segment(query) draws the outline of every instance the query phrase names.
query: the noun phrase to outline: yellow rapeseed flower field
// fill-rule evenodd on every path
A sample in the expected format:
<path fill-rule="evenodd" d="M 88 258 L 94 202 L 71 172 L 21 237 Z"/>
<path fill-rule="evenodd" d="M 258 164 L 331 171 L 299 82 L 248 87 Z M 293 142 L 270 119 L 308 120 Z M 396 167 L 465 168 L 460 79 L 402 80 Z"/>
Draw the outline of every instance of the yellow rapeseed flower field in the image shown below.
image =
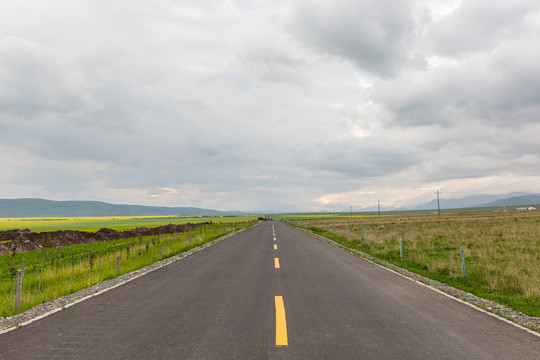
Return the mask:
<path fill-rule="evenodd" d="M 103 228 L 107 228 L 119 231 L 129 230 L 139 227 L 155 227 L 170 224 L 198 223 L 207 222 L 217 223 L 226 222 L 238 222 L 258 219 L 256 215 L 242 215 L 238 216 L 213 216 L 209 217 L 201 216 L 197 217 L 177 216 L 114 216 L 92 217 L 63 217 L 59 218 L 55 217 L 47 218 L 0 218 L 0 231 L 4 230 L 21 229 L 29 229 L 38 232 L 45 231 L 68 230 L 77 230 L 93 232 Z"/>

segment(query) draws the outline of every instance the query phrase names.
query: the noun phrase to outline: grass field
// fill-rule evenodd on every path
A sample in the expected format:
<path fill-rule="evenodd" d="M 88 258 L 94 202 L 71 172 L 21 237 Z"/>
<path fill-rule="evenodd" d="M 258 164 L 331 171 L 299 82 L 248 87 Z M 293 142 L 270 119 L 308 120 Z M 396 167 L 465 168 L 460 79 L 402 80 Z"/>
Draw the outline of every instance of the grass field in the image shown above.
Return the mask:
<path fill-rule="evenodd" d="M 41 303 L 67 295 L 95 284 L 144 267 L 162 259 L 170 257 L 217 238 L 235 230 L 252 226 L 256 222 L 236 222 L 234 223 L 216 223 L 197 228 L 188 232 L 173 234 L 164 234 L 160 236 L 149 236 L 66 246 L 57 248 L 49 248 L 21 253 L 0 255 L 0 317 L 7 317 L 24 311 Z M 21 270 L 23 258 L 25 262 L 25 272 L 22 289 L 21 304 L 19 309 L 15 309 L 15 287 L 16 271 Z M 117 273 L 117 256 L 121 259 L 121 272 Z"/>
<path fill-rule="evenodd" d="M 504 211 L 455 214 L 429 215 L 347 217 L 343 216 L 335 218 L 311 216 L 294 219 L 288 215 L 290 224 L 310 229 L 322 235 L 337 241 L 348 247 L 360 250 L 404 268 L 510 307 L 531 316 L 540 317 L 540 211 Z M 464 248 L 467 278 L 463 278 L 460 253 L 460 247 Z M 399 239 L 403 240 L 403 258 L 400 257 Z M 367 247 L 365 243 L 366 232 L 368 241 Z"/>
<path fill-rule="evenodd" d="M 4 230 L 19 229 L 29 229 L 38 232 L 45 231 L 68 230 L 77 230 L 94 232 L 102 228 L 107 228 L 119 231 L 130 230 L 139 227 L 155 227 L 163 225 L 172 224 L 198 223 L 205 222 L 220 223 L 241 222 L 258 219 L 258 215 L 243 215 L 239 216 L 219 216 L 197 217 L 171 216 L 126 216 L 104 217 L 77 217 L 55 218 L 0 218 L 0 231 Z"/>

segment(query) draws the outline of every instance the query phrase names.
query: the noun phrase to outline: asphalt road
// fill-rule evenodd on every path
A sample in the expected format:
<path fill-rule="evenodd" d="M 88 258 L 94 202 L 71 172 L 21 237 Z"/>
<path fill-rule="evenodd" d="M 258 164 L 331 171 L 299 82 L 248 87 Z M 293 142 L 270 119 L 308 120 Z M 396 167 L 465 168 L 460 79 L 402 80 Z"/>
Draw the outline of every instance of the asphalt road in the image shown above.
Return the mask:
<path fill-rule="evenodd" d="M 272 228 L 273 224 L 269 222 L 252 228 L 200 252 L 111 290 L 23 327 L 0 336 L 0 359 L 521 359 L 540 359 L 540 338 L 525 331 L 406 279 L 280 223 L 275 223 L 275 237 Z"/>

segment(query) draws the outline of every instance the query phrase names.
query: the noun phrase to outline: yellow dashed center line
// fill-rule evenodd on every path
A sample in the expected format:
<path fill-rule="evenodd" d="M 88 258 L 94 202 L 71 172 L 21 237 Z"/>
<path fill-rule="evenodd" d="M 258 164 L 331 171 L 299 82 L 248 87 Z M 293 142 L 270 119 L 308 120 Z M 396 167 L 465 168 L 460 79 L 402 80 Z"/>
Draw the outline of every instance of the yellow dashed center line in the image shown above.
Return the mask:
<path fill-rule="evenodd" d="M 282 296 L 275 296 L 276 322 L 276 346 L 288 346 L 288 340 L 286 320 L 284 303 Z M 275 257 L 274 260 L 274 264 L 276 269 L 280 269 L 279 258 Z M 273 226 L 273 241 L 276 241 L 276 236 L 275 231 Z M 274 250 L 277 250 L 277 244 L 274 244 Z"/>
<path fill-rule="evenodd" d="M 284 304 L 282 296 L 275 296 L 276 320 L 276 346 L 288 346 L 288 341 L 286 321 L 285 311 Z"/>

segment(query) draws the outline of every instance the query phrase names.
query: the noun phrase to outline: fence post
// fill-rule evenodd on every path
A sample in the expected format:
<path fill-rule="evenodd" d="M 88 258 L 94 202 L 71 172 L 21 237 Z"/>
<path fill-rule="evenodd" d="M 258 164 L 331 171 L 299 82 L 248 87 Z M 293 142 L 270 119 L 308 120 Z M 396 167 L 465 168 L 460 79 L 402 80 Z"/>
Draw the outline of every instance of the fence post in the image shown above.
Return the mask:
<path fill-rule="evenodd" d="M 120 263 L 121 259 L 120 261 L 120 256 L 118 256 L 117 259 L 117 273 L 120 274 Z"/>
<path fill-rule="evenodd" d="M 367 230 L 365 232 L 365 245 L 367 248 L 368 244 L 367 231 Z"/>
<path fill-rule="evenodd" d="M 400 257 L 403 258 L 403 244 L 402 239 L 399 240 L 400 250 Z"/>
<path fill-rule="evenodd" d="M 15 306 L 16 310 L 19 310 L 21 303 L 22 283 L 22 276 L 23 278 L 22 270 L 18 270 L 17 273 L 16 287 L 16 291 Z"/>
<path fill-rule="evenodd" d="M 88 251 L 88 258 L 90 270 L 90 275 L 92 274 L 93 260 L 92 250 L 90 248 Z"/>
<path fill-rule="evenodd" d="M 101 246 L 101 242 L 98 242 L 98 246 L 99 258 L 99 269 L 101 270 L 102 265 L 102 261 Z"/>
<path fill-rule="evenodd" d="M 461 257 L 462 272 L 463 278 L 466 278 L 466 271 L 465 260 L 464 251 L 463 247 L 460 247 Z"/>

